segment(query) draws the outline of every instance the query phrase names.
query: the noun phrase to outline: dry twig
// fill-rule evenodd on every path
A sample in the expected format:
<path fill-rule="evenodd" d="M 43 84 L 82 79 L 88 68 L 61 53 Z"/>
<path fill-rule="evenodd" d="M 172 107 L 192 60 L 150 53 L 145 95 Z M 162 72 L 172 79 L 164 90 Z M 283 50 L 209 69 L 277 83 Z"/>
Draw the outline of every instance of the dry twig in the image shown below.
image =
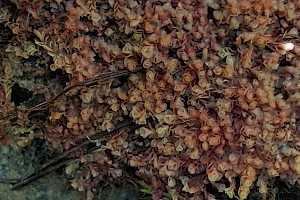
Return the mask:
<path fill-rule="evenodd" d="M 127 127 L 132 125 L 134 129 L 139 125 L 133 125 L 133 122 L 130 120 L 125 120 L 117 125 L 115 130 L 111 132 L 101 132 L 97 134 L 89 140 L 89 139 L 66 151 L 59 156 L 54 158 L 40 167 L 41 168 L 37 170 L 32 173 L 29 174 L 20 179 L 6 179 L 0 180 L 0 182 L 13 184 L 11 188 L 13 190 L 15 190 L 25 186 L 30 183 L 66 165 L 71 162 L 77 161 L 78 159 L 71 155 L 80 149 L 90 144 L 95 140 L 103 139 L 104 138 L 117 132 L 122 128 Z M 100 147 L 89 147 L 91 148 L 94 152 L 95 148 L 102 148 Z"/>
<path fill-rule="evenodd" d="M 110 72 L 97 75 L 81 83 L 79 83 L 69 86 L 51 100 L 39 104 L 26 110 L 25 109 L 25 113 L 30 113 L 34 111 L 46 110 L 64 95 L 68 93 L 72 89 L 84 86 L 89 87 L 96 84 L 99 85 L 105 84 L 108 81 L 118 77 L 125 76 L 127 76 L 133 73 L 135 73 L 142 70 L 144 68 L 138 67 L 133 71 L 123 70 L 115 72 Z M 10 122 L 10 120 L 15 119 L 19 116 L 16 114 L 12 114 L 0 119 L 0 125 L 4 125 L 6 123 Z"/>

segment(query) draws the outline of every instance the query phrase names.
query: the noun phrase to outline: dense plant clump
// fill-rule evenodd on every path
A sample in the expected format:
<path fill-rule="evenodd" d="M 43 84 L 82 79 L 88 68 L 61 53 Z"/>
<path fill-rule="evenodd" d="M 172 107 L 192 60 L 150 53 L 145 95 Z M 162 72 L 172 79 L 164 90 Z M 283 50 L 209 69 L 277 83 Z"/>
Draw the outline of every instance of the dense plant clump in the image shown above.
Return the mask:
<path fill-rule="evenodd" d="M 299 184 L 300 170 L 300 42 L 299 38 L 300 20 L 300 2 L 290 0 L 172 0 L 110 0 L 106 1 L 86 0 L 11 0 L 15 7 L 4 6 L 0 8 L 0 23 L 12 32 L 11 42 L 1 46 L 0 75 L 0 115 L 4 117 L 15 111 L 19 114 L 16 123 L 0 127 L 1 144 L 15 140 L 20 146 L 24 146 L 36 137 L 46 138 L 50 149 L 64 151 L 103 131 L 113 131 L 118 123 L 130 118 L 140 127 L 134 130 L 129 127 L 121 130 L 99 143 L 102 149 L 91 153 L 82 150 L 79 162 L 68 166 L 66 171 L 72 178 L 70 182 L 72 187 L 80 191 L 86 191 L 89 200 L 102 181 L 121 178 L 124 174 L 124 167 L 129 166 L 136 169 L 136 175 L 152 186 L 152 199 L 160 199 L 163 194 L 167 194 L 173 199 L 215 199 L 214 194 L 209 193 L 208 188 L 212 187 L 232 198 L 247 199 L 251 189 L 257 189 L 264 200 L 271 193 L 273 180 L 277 177 L 292 184 Z M 41 95 L 44 101 L 49 101 L 66 87 L 83 82 L 101 73 L 117 72 L 121 70 L 132 71 L 129 77 L 116 78 L 98 85 L 80 87 L 59 99 L 49 108 L 47 117 L 41 121 L 32 122 L 25 113 L 26 107 L 25 103 L 17 107 L 12 99 L 12 89 L 15 84 L 32 92 L 34 96 Z M 15 126 L 19 127 L 23 135 L 16 134 Z M 143 67 L 142 71 L 134 72 L 138 67 Z"/>

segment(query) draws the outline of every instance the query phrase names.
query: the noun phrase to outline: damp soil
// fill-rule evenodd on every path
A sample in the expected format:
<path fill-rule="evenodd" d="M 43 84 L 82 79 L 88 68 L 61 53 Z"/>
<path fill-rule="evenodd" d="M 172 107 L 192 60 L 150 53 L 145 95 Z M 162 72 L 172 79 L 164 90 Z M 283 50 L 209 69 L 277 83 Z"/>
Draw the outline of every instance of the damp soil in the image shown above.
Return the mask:
<path fill-rule="evenodd" d="M 11 184 L 0 183 L 0 200 L 86 200 L 86 195 L 82 192 L 78 192 L 70 188 L 68 181 L 62 169 L 60 169 L 32 182 L 21 188 L 16 190 L 11 190 Z M 48 151 L 45 141 L 36 138 L 28 147 L 21 149 L 16 146 L 14 147 L 6 145 L 2 145 L 0 148 L 0 180 L 9 179 L 18 179 L 34 171 L 40 167 L 43 162 L 47 161 L 50 157 L 55 156 L 55 153 Z M 115 185 L 106 185 L 101 192 L 96 193 L 95 200 L 105 199 L 106 200 L 131 200 L 140 199 L 141 193 L 137 189 L 130 185 L 119 186 Z"/>
<path fill-rule="evenodd" d="M 10 190 L 10 184 L 0 183 L 0 199 L 11 200 L 46 200 L 63 199 L 67 200 L 71 199 L 78 200 L 85 199 L 85 195 L 83 193 L 79 193 L 72 190 L 68 189 L 68 185 L 66 180 L 60 175 L 56 173 L 52 173 L 48 175 L 31 183 L 20 189 L 16 190 Z M 31 172 L 35 170 L 38 164 L 43 158 L 47 151 L 44 145 L 40 145 L 37 141 L 32 143 L 37 146 L 31 146 L 22 150 L 16 146 L 12 147 L 7 145 L 2 145 L 0 148 L 0 179 L 18 179 Z"/>

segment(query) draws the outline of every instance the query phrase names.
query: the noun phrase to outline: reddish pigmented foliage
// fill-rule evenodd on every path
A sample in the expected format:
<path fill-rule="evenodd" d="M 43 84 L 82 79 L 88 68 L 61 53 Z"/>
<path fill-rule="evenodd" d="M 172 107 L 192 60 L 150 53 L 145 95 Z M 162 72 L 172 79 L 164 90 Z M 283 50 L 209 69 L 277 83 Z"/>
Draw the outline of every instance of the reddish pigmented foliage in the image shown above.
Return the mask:
<path fill-rule="evenodd" d="M 128 165 L 134 169 L 135 175 L 152 187 L 152 199 L 161 199 L 163 195 L 176 199 L 215 199 L 217 194 L 210 194 L 211 187 L 231 198 L 247 199 L 252 189 L 256 189 L 265 200 L 276 177 L 293 184 L 299 183 L 300 168 L 299 133 L 300 76 L 298 32 L 300 28 L 299 21 L 299 3 L 265 0 L 240 1 L 232 0 L 220 1 L 216 0 L 198 1 L 192 0 L 176 1 L 142 1 L 130 0 L 118 1 L 60 0 L 13 1 L 19 15 L 11 15 L 9 7 L 0 7 L 0 25 L 11 30 L 11 42 L 0 47 L 0 82 L 0 107 L 1 125 L 10 113 L 16 112 L 17 119 L 7 126 L 0 128 L 0 143 L 8 143 L 12 137 L 22 148 L 36 136 L 32 130 L 39 130 L 39 136 L 46 139 L 50 149 L 64 151 L 88 139 L 99 148 L 91 152 L 83 149 L 77 156 L 81 162 L 76 169 L 68 171 L 73 189 L 87 192 L 87 199 L 92 199 L 100 181 L 119 180 L 127 174 Z M 33 92 L 34 96 L 41 95 L 46 102 L 59 95 L 47 108 L 49 115 L 41 119 L 26 112 L 32 100 L 24 100 L 20 106 L 15 105 L 12 88 L 15 83 Z M 139 127 L 130 126 L 102 139 L 90 140 L 93 136 L 101 137 L 102 131 L 113 132 L 123 120 L 130 120 Z M 80 85 L 60 95 L 63 89 L 76 85 Z M 106 78 L 100 81 L 99 76 Z"/>

